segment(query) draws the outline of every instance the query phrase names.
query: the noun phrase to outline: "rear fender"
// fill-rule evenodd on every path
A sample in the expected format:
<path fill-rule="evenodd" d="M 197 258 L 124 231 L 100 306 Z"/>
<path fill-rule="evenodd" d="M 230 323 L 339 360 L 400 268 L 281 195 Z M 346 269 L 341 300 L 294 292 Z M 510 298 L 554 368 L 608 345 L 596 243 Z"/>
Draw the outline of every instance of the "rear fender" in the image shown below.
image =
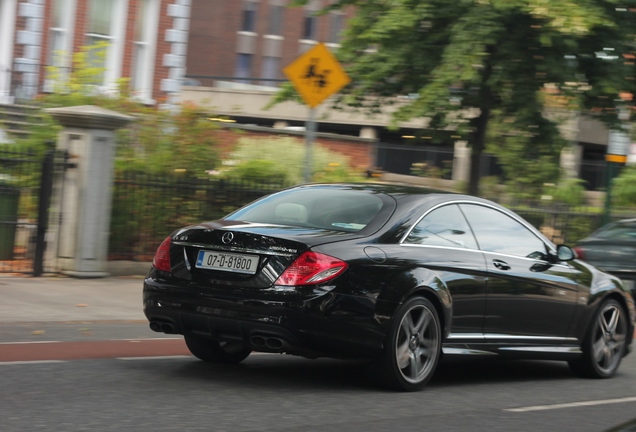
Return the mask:
<path fill-rule="evenodd" d="M 634 324 L 636 321 L 636 316 L 635 303 L 631 293 L 619 279 L 606 273 L 596 272 L 582 317 L 583 322 L 590 323 L 594 315 L 596 310 L 603 301 L 608 298 L 613 298 L 619 302 L 626 310 L 628 314 L 630 328 L 628 331 L 630 342 L 634 331 Z M 583 340 L 589 326 L 585 326 L 576 336 L 579 340 Z"/>
<path fill-rule="evenodd" d="M 431 301 L 436 308 L 442 324 L 443 334 L 447 335 L 450 330 L 452 315 L 452 299 L 448 288 L 435 272 L 427 269 L 412 269 L 396 275 L 389 281 L 378 298 L 376 305 L 376 317 L 380 325 L 385 328 L 389 326 L 397 308 L 410 297 L 417 295 L 424 297 Z"/>

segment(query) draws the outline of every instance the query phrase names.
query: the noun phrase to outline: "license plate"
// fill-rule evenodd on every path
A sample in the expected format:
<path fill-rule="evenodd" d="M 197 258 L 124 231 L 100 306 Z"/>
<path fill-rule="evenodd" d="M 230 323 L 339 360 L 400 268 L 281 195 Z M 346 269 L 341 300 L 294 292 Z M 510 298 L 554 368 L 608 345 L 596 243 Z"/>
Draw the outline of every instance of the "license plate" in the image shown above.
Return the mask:
<path fill-rule="evenodd" d="M 259 260 L 259 257 L 255 255 L 251 255 L 212 251 L 201 250 L 198 254 L 195 267 L 203 269 L 208 269 L 225 271 L 248 274 L 252 274 L 256 273 Z"/>

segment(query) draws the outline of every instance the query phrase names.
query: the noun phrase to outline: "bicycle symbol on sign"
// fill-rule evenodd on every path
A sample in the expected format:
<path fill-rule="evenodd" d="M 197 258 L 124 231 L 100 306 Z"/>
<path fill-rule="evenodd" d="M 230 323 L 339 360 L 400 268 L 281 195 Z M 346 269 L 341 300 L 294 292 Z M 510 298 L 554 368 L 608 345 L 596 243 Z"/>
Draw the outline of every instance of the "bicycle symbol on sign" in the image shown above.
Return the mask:
<path fill-rule="evenodd" d="M 309 85 L 311 85 L 316 93 L 321 93 L 329 84 L 328 80 L 328 76 L 332 71 L 329 69 L 324 69 L 321 71 L 319 71 L 319 65 L 320 59 L 317 57 L 313 57 L 307 67 L 306 71 L 302 77 Z"/>

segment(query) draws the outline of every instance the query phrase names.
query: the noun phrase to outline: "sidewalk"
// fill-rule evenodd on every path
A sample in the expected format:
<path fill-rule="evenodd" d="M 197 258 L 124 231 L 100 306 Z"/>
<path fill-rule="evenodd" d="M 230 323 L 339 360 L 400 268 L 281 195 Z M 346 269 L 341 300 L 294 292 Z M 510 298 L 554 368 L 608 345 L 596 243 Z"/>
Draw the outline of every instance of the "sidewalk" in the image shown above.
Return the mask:
<path fill-rule="evenodd" d="M 59 276 L 37 277 L 6 275 L 0 275 L 0 323 L 23 322 L 62 322 L 85 321 L 146 321 L 142 308 L 143 275 L 109 277 L 101 279 L 77 279 Z"/>

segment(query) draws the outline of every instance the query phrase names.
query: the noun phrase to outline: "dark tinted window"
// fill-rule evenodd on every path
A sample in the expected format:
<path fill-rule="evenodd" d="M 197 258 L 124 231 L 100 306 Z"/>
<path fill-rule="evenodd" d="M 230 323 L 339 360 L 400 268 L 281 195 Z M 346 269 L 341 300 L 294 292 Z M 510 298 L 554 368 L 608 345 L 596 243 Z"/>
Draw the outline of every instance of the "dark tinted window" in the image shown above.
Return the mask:
<path fill-rule="evenodd" d="M 477 244 L 463 215 L 456 205 L 449 205 L 434 210 L 423 218 L 414 228 L 406 239 L 404 243 L 441 246 L 470 248 L 471 249 L 478 249 Z"/>
<path fill-rule="evenodd" d="M 636 222 L 618 222 L 613 224 L 608 225 L 600 229 L 594 236 L 594 237 L 606 239 L 625 240 L 636 240 Z"/>
<path fill-rule="evenodd" d="M 461 204 L 460 207 L 465 215 L 474 233 L 481 250 L 536 259 L 546 259 L 546 246 L 539 238 L 523 225 L 507 215 L 492 208 L 476 205 Z"/>
<path fill-rule="evenodd" d="M 317 18 L 314 16 L 312 11 L 307 11 L 304 19 L 304 23 L 302 39 L 309 40 L 316 40 L 316 24 Z"/>
<path fill-rule="evenodd" d="M 257 223 L 262 223 L 306 227 L 312 227 L 337 231 L 354 232 L 361 230 L 374 219 L 385 206 L 394 206 L 394 201 L 384 195 L 359 191 L 324 188 L 300 188 L 281 192 L 262 199 L 234 212 L 224 219 L 229 220 L 239 220 Z"/>
<path fill-rule="evenodd" d="M 258 5 L 257 3 L 250 1 L 245 1 L 243 5 L 242 20 L 242 25 L 241 30 L 244 31 L 255 32 L 256 12 Z"/>

